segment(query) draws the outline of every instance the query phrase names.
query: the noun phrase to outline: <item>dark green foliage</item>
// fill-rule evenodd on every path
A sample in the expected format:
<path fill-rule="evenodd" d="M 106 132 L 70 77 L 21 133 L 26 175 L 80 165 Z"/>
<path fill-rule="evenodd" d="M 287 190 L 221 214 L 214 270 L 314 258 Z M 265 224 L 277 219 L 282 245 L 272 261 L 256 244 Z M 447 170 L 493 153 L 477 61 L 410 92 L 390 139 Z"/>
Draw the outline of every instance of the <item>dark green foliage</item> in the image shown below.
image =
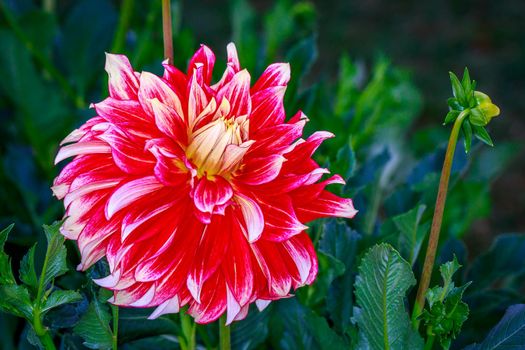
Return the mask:
<path fill-rule="evenodd" d="M 464 292 L 470 284 L 469 282 L 460 287 L 456 287 L 452 279 L 453 276 L 461 266 L 455 256 L 452 261 L 442 264 L 440 267 L 441 276 L 443 280 L 443 286 L 438 286 L 428 289 L 426 296 L 428 303 L 428 307 L 424 311 L 422 317 L 427 327 L 427 335 L 436 336 L 440 343 L 443 349 L 447 349 L 450 347 L 452 340 L 456 338 L 460 332 L 462 326 L 469 316 L 469 308 L 467 304 L 462 301 Z"/>
<path fill-rule="evenodd" d="M 469 256 L 462 240 L 477 220 L 486 218 L 492 213 L 491 186 L 523 148 L 521 144 L 499 141 L 493 150 L 481 144 L 494 145 L 485 125 L 494 111 L 484 96 L 475 94 L 476 84 L 466 69 L 461 79 L 451 72 L 452 96 L 438 112 L 427 107 L 414 81 L 411 67 L 401 68 L 381 54 L 374 59 L 346 54 L 328 63 L 323 48 L 332 38 L 318 36 L 318 18 L 323 15 L 321 2 L 278 0 L 271 4 L 244 0 L 232 0 L 221 6 L 224 28 L 209 18 L 187 12 L 194 3 L 172 0 L 175 63 L 182 71 L 200 42 L 212 45 L 217 59 L 214 80 L 219 80 L 225 60 L 225 46 L 231 39 L 236 44 L 242 66 L 248 69 L 254 82 L 270 62 L 290 62 L 293 74 L 284 99 L 288 118 L 301 109 L 309 118 L 304 137 L 316 130 L 327 130 L 337 135 L 323 144 L 315 154 L 317 162 L 346 179 L 347 186 L 330 186 L 330 191 L 353 199 L 359 214 L 352 220 L 321 220 L 307 224 L 319 258 L 319 275 L 314 284 L 293 292 L 296 297 L 273 302 L 261 313 L 253 306 L 246 319 L 231 325 L 233 349 L 420 349 L 430 333 L 435 335 L 444 347 L 459 348 L 475 342 L 471 349 L 506 349 L 523 341 L 524 315 L 524 304 L 525 240 L 522 234 L 501 235 L 489 250 L 478 257 Z M 60 139 L 95 113 L 86 106 L 107 97 L 104 51 L 127 54 L 137 71 L 161 72 L 162 48 L 160 1 L 134 1 L 128 28 L 118 28 L 122 1 L 99 0 L 57 1 L 55 11 L 43 11 L 37 1 L 0 1 L 0 75 L 4 83 L 0 85 L 0 228 L 0 261 L 0 334 L 2 349 L 31 349 L 42 345 L 33 327 L 35 309 L 39 310 L 42 322 L 61 349 L 110 349 L 113 341 L 112 309 L 106 301 L 109 295 L 88 281 L 108 275 L 107 263 L 99 262 L 86 273 L 72 271 L 79 260 L 73 244 L 65 244 L 56 224 L 44 227 L 44 236 L 40 225 L 59 219 L 63 213 L 61 205 L 48 190 L 59 169 L 52 164 Z M 444 216 L 438 262 L 444 262 L 457 255 L 464 269 L 451 280 L 457 265 L 448 262 L 442 269 L 444 286 L 431 288 L 420 334 L 411 329 L 408 319 L 423 261 L 446 143 L 453 123 L 465 109 L 473 110 L 461 127 L 465 142 L 458 143 Z M 120 309 L 118 349 L 151 349 L 178 348 L 182 329 L 178 317 L 165 315 L 156 320 L 147 320 L 150 309 Z M 197 327 L 197 344 L 216 349 L 218 326 L 214 324 Z M 446 80 L 446 72 L 427 72 L 436 79 Z M 118 41 L 114 34 L 123 30 L 124 35 Z M 208 21 L 201 31 L 191 31 Z M 438 271 L 434 272 L 433 285 L 437 282 Z M 444 115 L 445 127 L 438 125 Z M 359 50 L 361 42 L 351 44 Z"/>

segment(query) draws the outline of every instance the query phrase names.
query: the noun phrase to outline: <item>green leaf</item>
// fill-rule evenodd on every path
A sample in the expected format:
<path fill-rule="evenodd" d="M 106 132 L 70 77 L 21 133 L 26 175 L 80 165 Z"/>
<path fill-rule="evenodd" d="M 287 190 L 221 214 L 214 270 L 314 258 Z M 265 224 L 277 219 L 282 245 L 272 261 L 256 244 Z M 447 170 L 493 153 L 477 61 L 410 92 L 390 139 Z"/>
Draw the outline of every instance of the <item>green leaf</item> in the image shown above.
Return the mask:
<path fill-rule="evenodd" d="M 231 343 L 232 349 L 242 349 L 246 350 L 251 349 L 256 349 L 260 344 L 264 342 L 268 335 L 269 331 L 269 310 L 266 309 L 260 312 L 254 308 L 249 311 L 248 315 L 245 319 L 238 322 L 234 322 L 231 327 Z"/>
<path fill-rule="evenodd" d="M 12 285 L 0 285 L 0 308 L 2 311 L 10 313 L 20 317 L 23 317 L 27 319 L 32 319 L 32 306 L 28 290 L 23 286 L 14 285 L 14 284 Z"/>
<path fill-rule="evenodd" d="M 444 125 L 455 121 L 461 112 L 457 110 L 450 110 L 447 114 L 445 118 Z"/>
<path fill-rule="evenodd" d="M 461 266 L 458 262 L 455 256 L 453 260 L 445 263 L 440 266 L 440 271 L 443 281 L 443 287 L 437 286 L 428 290 L 426 297 L 428 301 L 428 306 L 423 312 L 423 319 L 427 328 L 427 332 L 436 336 L 444 349 L 448 349 L 452 341 L 459 333 L 463 324 L 467 320 L 469 313 L 469 308 L 467 304 L 462 301 L 463 293 L 470 284 L 470 282 L 460 287 L 455 287 L 452 278 Z"/>
<path fill-rule="evenodd" d="M 355 288 L 357 303 L 360 307 L 354 317 L 364 337 L 372 349 L 407 349 L 409 343 L 414 335 L 404 303 L 405 294 L 416 282 L 410 266 L 399 254 L 394 248 L 387 244 L 380 244 L 371 248 L 363 258 L 359 267 L 359 274 L 356 279 Z M 423 340 L 416 340 L 419 348 Z"/>
<path fill-rule="evenodd" d="M 120 343 L 125 343 L 155 336 L 172 334 L 180 334 L 181 330 L 180 329 L 179 323 L 175 322 L 167 315 L 165 315 L 153 320 L 148 320 L 147 317 L 151 314 L 152 310 L 151 309 L 129 308 L 121 308 L 119 312 L 119 331 L 118 338 Z"/>
<path fill-rule="evenodd" d="M 465 152 L 468 153 L 470 152 L 472 141 L 472 128 L 468 120 L 465 120 L 462 125 L 462 128 L 464 136 L 464 140 Z"/>
<path fill-rule="evenodd" d="M 419 205 L 406 213 L 397 216 L 392 219 L 399 232 L 399 249 L 402 256 L 407 259 L 411 266 L 413 266 L 418 257 L 422 244 L 426 236 L 430 223 L 429 221 L 421 226 L 421 219 L 426 208 L 426 205 Z"/>
<path fill-rule="evenodd" d="M 79 322 L 73 329 L 75 333 L 84 339 L 84 345 L 91 349 L 110 349 L 112 346 L 112 338 L 113 334 L 109 325 L 111 318 L 111 316 L 108 305 L 101 302 L 95 298 L 90 304 L 86 313 Z"/>
<path fill-rule="evenodd" d="M 33 289 L 38 289 L 38 280 L 35 269 L 35 261 L 34 263 L 35 256 L 36 244 L 31 247 L 26 255 L 22 259 L 19 273 L 20 277 L 20 280 Z"/>
<path fill-rule="evenodd" d="M 68 271 L 66 259 L 67 251 L 64 244 L 65 240 L 64 236 L 58 232 L 63 222 L 59 221 L 51 225 L 45 225 L 43 226 L 47 241 L 47 247 L 46 258 L 47 262 L 44 266 L 45 270 L 42 270 L 40 278 L 43 278 L 43 283 L 45 287 L 48 284 L 55 278 L 62 275 Z"/>
<path fill-rule="evenodd" d="M 473 94 L 470 76 L 469 72 L 467 67 L 465 67 L 463 76 L 461 84 L 466 94 Z"/>
<path fill-rule="evenodd" d="M 493 142 L 490 136 L 486 130 L 483 126 L 477 126 L 473 125 L 474 136 L 486 144 L 492 147 L 494 146 Z"/>
<path fill-rule="evenodd" d="M 57 307 L 64 304 L 75 302 L 82 300 L 82 296 L 78 292 L 70 290 L 55 290 L 46 300 L 42 308 L 42 312 L 44 313 L 48 311 L 53 308 Z"/>
<path fill-rule="evenodd" d="M 357 82 L 358 70 L 356 66 L 347 55 L 343 55 L 339 62 L 339 75 L 336 98 L 334 108 L 334 114 L 339 117 L 343 116 L 346 113 L 348 113 L 357 96 L 358 91 L 357 88 Z"/>
<path fill-rule="evenodd" d="M 326 302 L 327 308 L 329 315 L 337 329 L 342 332 L 350 325 L 350 320 L 352 313 L 353 301 L 353 290 L 347 287 L 353 285 L 354 279 L 355 261 L 358 241 L 361 237 L 358 233 L 352 230 L 344 223 L 331 218 L 323 227 L 323 235 L 319 243 L 319 250 L 344 264 L 345 270 L 343 275 L 333 280 L 329 287 Z"/>
<path fill-rule="evenodd" d="M 273 334 L 277 343 L 274 347 L 285 350 L 293 350 L 298 349 L 313 350 L 322 349 L 320 350 L 344 349 L 349 347 L 344 341 L 334 330 L 330 328 L 325 318 L 318 315 L 313 311 L 299 303 L 296 297 L 291 299 L 280 300 L 274 304 L 274 317 L 271 321 L 272 329 L 275 330 L 282 328 L 283 334 Z"/>
<path fill-rule="evenodd" d="M 509 307 L 506 311 L 504 316 L 499 322 L 488 334 L 481 344 L 475 344 L 468 347 L 467 350 L 491 350 L 520 349 L 523 347 L 525 336 L 525 304 L 517 304 Z"/>
<path fill-rule="evenodd" d="M 11 224 L 0 232 L 0 285 L 17 284 L 13 274 L 10 261 L 10 257 L 4 252 L 4 246 L 8 236 L 10 232 L 14 226 L 14 224 Z"/>
<path fill-rule="evenodd" d="M 453 72 L 449 72 L 450 78 L 451 81 L 453 94 L 454 96 L 462 106 L 466 106 L 466 97 L 464 89 L 462 85 L 457 77 Z"/>

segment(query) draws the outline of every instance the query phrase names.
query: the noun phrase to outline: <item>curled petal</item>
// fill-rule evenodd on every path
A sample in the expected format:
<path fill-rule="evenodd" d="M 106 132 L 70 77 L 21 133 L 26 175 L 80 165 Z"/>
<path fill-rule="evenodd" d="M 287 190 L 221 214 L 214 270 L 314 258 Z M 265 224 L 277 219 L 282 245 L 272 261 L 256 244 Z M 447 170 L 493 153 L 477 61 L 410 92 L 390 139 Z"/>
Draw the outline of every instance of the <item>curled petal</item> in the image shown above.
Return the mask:
<path fill-rule="evenodd" d="M 255 84 L 252 89 L 254 91 L 260 91 L 266 89 L 270 87 L 281 86 L 286 86 L 290 78 L 290 65 L 287 63 L 274 63 L 267 67 L 267 68 Z"/>
<path fill-rule="evenodd" d="M 247 238 L 250 243 L 257 241 L 260 237 L 264 228 L 264 217 L 261 209 L 259 205 L 252 199 L 244 195 L 240 194 L 236 194 L 235 199 L 239 206 L 243 217 L 247 233 Z"/>
<path fill-rule="evenodd" d="M 106 213 L 106 217 L 109 219 L 117 212 L 123 208 L 131 204 L 137 200 L 149 194 L 162 188 L 162 184 L 158 182 L 154 176 L 148 176 L 131 181 L 126 183 L 117 189 L 108 200 L 105 211 Z"/>

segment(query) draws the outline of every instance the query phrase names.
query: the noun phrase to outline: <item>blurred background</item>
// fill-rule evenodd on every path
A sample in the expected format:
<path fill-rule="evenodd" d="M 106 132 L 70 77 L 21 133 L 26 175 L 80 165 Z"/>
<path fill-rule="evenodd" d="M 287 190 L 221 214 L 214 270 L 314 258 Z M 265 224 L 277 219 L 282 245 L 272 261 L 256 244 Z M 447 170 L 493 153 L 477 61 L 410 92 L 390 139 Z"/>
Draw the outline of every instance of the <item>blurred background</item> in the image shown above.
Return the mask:
<path fill-rule="evenodd" d="M 292 64 L 292 80 L 287 91 L 286 106 L 290 117 L 301 107 L 311 120 L 308 130 L 325 129 L 338 135 L 319 151 L 318 160 L 336 170 L 350 181 L 343 193 L 353 196 L 361 215 L 350 224 L 359 232 L 378 238 L 391 222 L 389 218 L 409 210 L 419 203 L 432 208 L 444 152 L 450 128 L 441 126 L 447 111 L 446 99 L 451 96 L 448 71 L 461 75 L 466 65 L 482 91 L 490 95 L 503 112 L 487 126 L 495 144 L 494 149 L 474 142 L 471 154 L 466 156 L 462 145 L 456 152 L 453 180 L 443 227 L 444 256 L 450 257 L 452 251 L 468 262 L 488 249 L 498 234 L 525 231 L 525 2 L 521 0 L 489 1 L 435 0 L 361 1 L 341 0 L 305 1 L 277 0 L 185 1 L 172 1 L 175 64 L 183 69 L 200 42 L 210 46 L 217 56 L 215 78 L 219 77 L 225 61 L 227 42 L 236 42 L 242 66 L 247 67 L 254 80 L 270 62 L 287 61 Z M 60 140 L 94 114 L 88 104 L 102 100 L 107 94 L 104 52 L 125 53 L 137 71 L 146 70 L 160 73 L 163 50 L 160 1 L 64 0 L 0 0 L 0 227 L 17 223 L 6 247 L 16 265 L 30 244 L 43 240 L 40 227 L 61 217 L 64 209 L 52 196 L 49 187 L 58 170 L 52 163 Z M 474 341 L 500 317 L 506 306 L 524 299 L 519 289 L 497 300 L 498 305 L 473 315 L 468 328 L 461 345 Z M 470 305 L 483 305 L 486 299 L 467 295 Z M 420 222 L 429 222 L 432 211 L 426 210 Z M 70 257 L 72 267 L 78 258 L 74 252 Z"/>

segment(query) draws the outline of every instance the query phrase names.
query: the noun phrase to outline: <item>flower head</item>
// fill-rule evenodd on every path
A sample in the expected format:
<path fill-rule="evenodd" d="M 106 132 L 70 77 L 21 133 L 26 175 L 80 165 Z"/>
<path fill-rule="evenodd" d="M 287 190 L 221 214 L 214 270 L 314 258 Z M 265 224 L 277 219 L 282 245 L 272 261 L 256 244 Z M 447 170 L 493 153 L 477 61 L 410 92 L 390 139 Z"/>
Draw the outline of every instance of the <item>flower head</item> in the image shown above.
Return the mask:
<path fill-rule="evenodd" d="M 289 64 L 279 63 L 270 65 L 252 87 L 250 74 L 240 68 L 235 46 L 229 44 L 227 68 L 221 80 L 212 85 L 211 80 L 215 57 L 209 48 L 202 46 L 191 59 L 187 74 L 165 62 L 162 78 L 147 72 L 134 72 L 126 56 L 107 54 L 106 69 L 109 75 L 109 97 L 93 106 L 97 115 L 65 138 L 57 155 L 56 162 L 74 157 L 54 181 L 53 193 L 64 201 L 66 219 L 61 230 L 66 237 L 77 241 L 81 256 L 80 270 L 84 270 L 103 257 L 108 259 L 110 275 L 95 282 L 115 292 L 111 302 L 117 305 L 136 307 L 157 307 L 151 317 L 176 312 L 185 304 L 198 323 L 212 322 L 226 312 L 228 323 L 246 316 L 250 304 L 254 302 L 261 308 L 273 300 L 289 296 L 291 290 L 313 282 L 318 270 L 315 251 L 304 224 L 317 218 L 331 216 L 351 218 L 356 212 L 350 199 L 341 198 L 325 190 L 328 184 L 345 183 L 338 174 L 321 182 L 321 177 L 329 172 L 310 158 L 324 140 L 334 136 L 327 132 L 316 132 L 305 140 L 300 137 L 307 118 L 300 112 L 286 122 L 283 98 L 290 75 Z"/>

